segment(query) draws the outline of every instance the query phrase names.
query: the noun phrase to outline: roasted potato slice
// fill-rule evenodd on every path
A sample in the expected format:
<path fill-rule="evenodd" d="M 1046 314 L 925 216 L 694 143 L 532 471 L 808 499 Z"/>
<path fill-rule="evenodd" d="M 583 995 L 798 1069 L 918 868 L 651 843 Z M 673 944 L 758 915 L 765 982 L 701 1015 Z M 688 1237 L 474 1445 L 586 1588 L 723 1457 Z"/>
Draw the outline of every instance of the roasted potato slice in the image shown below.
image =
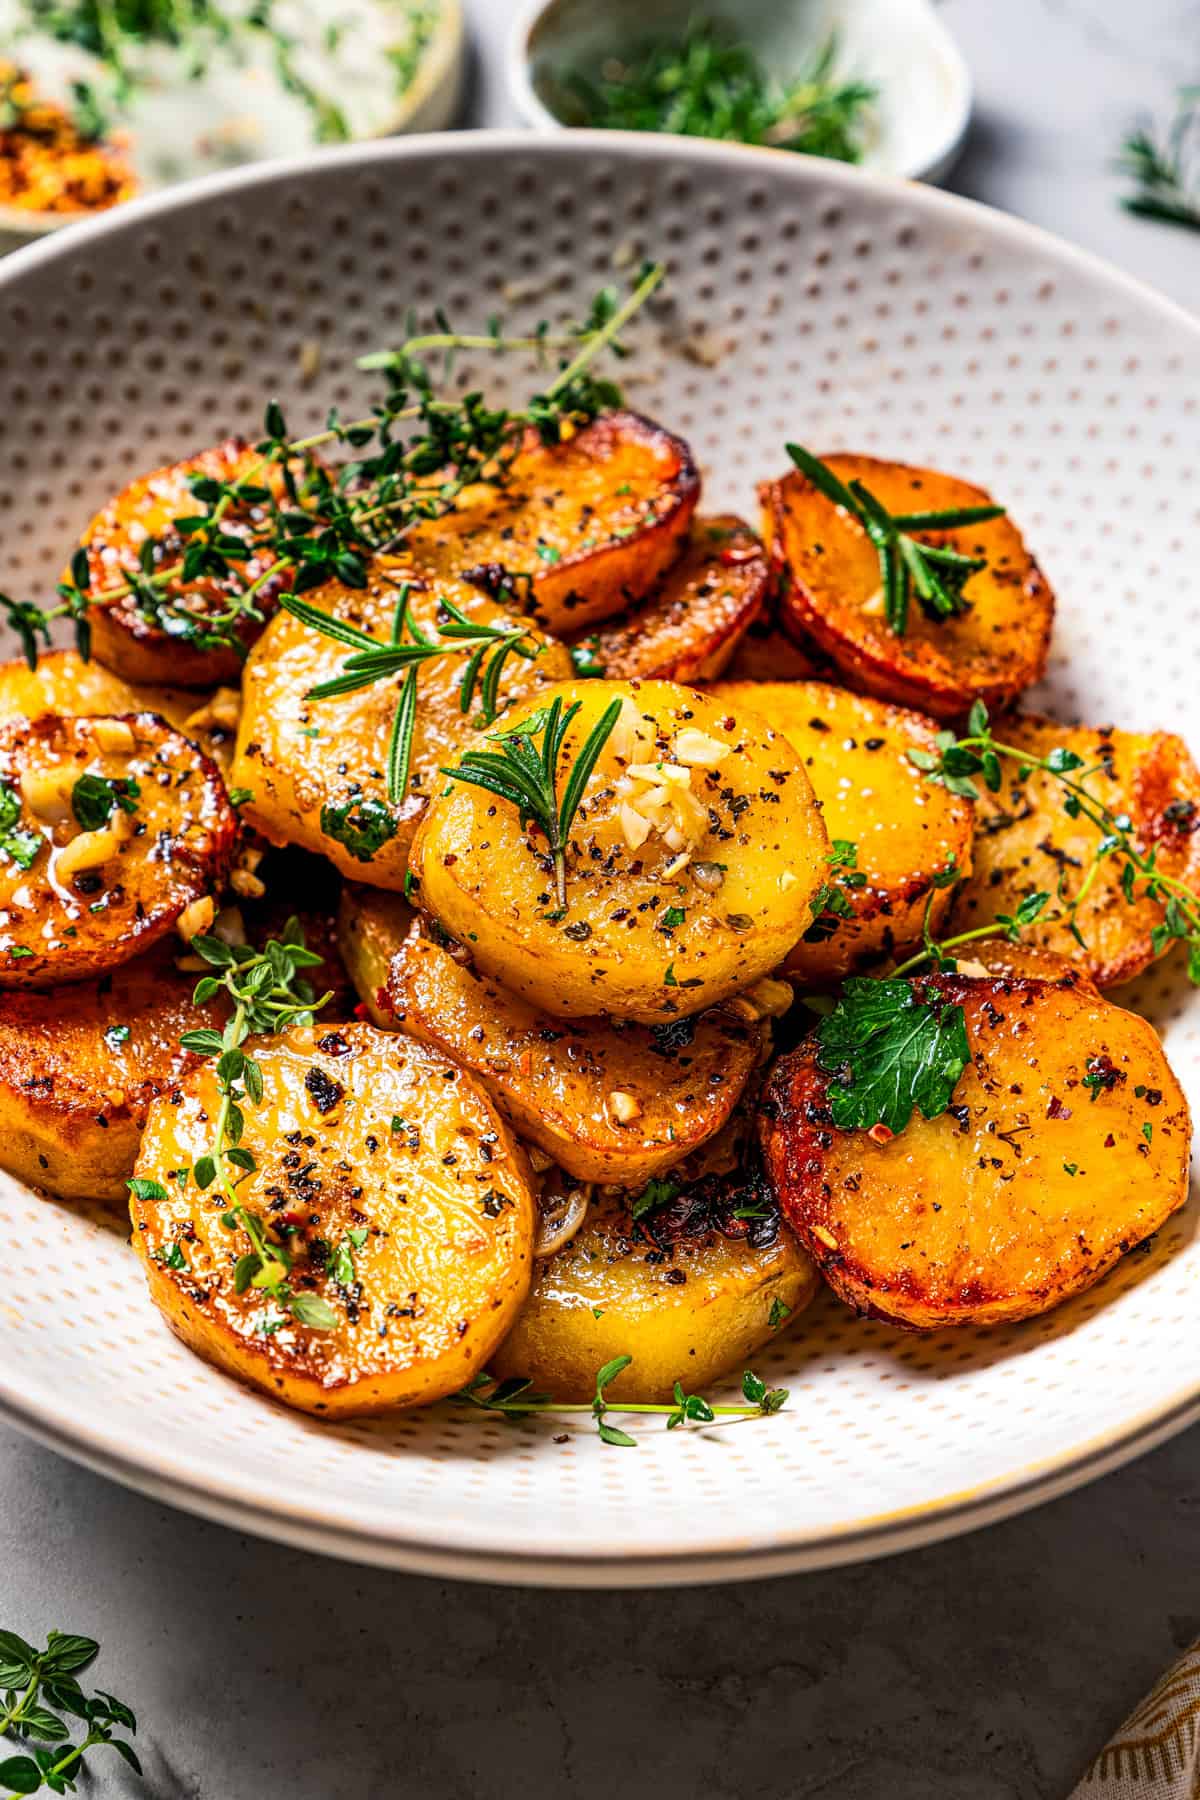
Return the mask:
<path fill-rule="evenodd" d="M 274 619 L 248 660 L 244 677 L 242 714 L 230 780 L 251 794 L 242 815 L 274 843 L 291 842 L 325 854 L 343 874 L 376 886 L 399 888 L 403 883 L 412 835 L 432 792 L 442 785 L 441 766 L 452 759 L 480 719 L 463 714 L 460 692 L 468 655 L 460 650 L 419 665 L 418 700 L 408 792 L 397 807 L 388 803 L 386 773 L 389 741 L 404 674 L 332 699 L 310 700 L 309 689 L 342 673 L 348 649 L 285 613 Z M 329 582 L 306 599 L 385 642 L 390 634 L 400 580 L 376 565 L 363 591 Z M 508 656 L 498 689 L 502 707 L 531 695 L 572 672 L 568 651 L 531 628 L 523 641 L 536 656 Z M 417 628 L 433 639 L 439 617 L 439 595 L 428 588 L 411 591 L 409 613 Z M 509 623 L 512 617 L 482 593 L 468 590 L 462 596 L 464 613 L 482 626 Z"/>
<path fill-rule="evenodd" d="M 14 719 L 0 726 L 0 805 L 7 822 L 0 836 L 0 987 L 41 986 L 93 976 L 128 960 L 169 931 L 193 904 L 221 889 L 233 858 L 238 825 L 219 771 L 195 746 L 151 713 L 118 717 Z"/>
<path fill-rule="evenodd" d="M 579 672 L 601 674 L 613 679 L 666 679 L 686 683 L 714 679 L 726 668 L 749 627 L 762 613 L 770 578 L 763 548 L 748 526 L 731 514 L 695 521 L 684 555 L 667 574 L 657 592 L 618 618 L 570 639 Z"/>
<path fill-rule="evenodd" d="M 760 1021 L 718 1009 L 659 1028 L 597 1020 L 566 1024 L 541 1013 L 427 937 L 403 926 L 402 905 L 393 895 L 348 887 L 343 898 L 341 918 L 343 957 L 360 982 L 365 1003 L 380 1023 L 389 1023 L 452 1057 L 475 1074 L 524 1139 L 538 1145 L 567 1173 L 580 1180 L 632 1187 L 679 1161 L 724 1128 L 763 1052 L 765 1031 Z"/>
<path fill-rule="evenodd" d="M 517 599 L 542 629 L 560 636 L 616 614 L 652 590 L 683 549 L 701 486 L 688 446 L 652 422 L 625 411 L 601 415 L 564 444 L 545 445 L 532 429 L 500 486 L 478 484 L 464 491 L 452 512 L 411 530 L 398 565 L 462 605 L 472 587 Z"/>
<path fill-rule="evenodd" d="M 84 661 L 75 650 L 43 651 L 33 671 L 23 659 L 0 663 L 0 721 L 17 716 L 35 718 L 47 713 L 80 716 L 153 711 L 193 740 L 223 769 L 231 760 L 241 702 L 237 688 L 220 688 L 208 697 L 184 688 L 129 682 L 95 659 Z"/>
<path fill-rule="evenodd" d="M 779 965 L 808 923 L 810 900 L 822 878 L 828 841 L 807 775 L 784 738 L 753 714 L 668 682 L 620 683 L 594 680 L 564 684 L 545 696 L 579 708 L 558 761 L 565 772 L 612 701 L 621 702 L 621 715 L 599 756 L 566 845 L 566 909 L 556 903 L 554 876 L 541 842 L 523 830 L 514 805 L 456 780 L 433 799 L 411 850 L 420 905 L 472 952 L 477 967 L 556 1018 L 608 1015 L 654 1024 L 719 1003 Z M 510 717 L 506 730 L 535 711 L 526 701 Z"/>
<path fill-rule="evenodd" d="M 834 846 L 827 882 L 837 895 L 836 908 L 850 908 L 850 917 L 824 907 L 786 960 L 786 971 L 808 985 L 828 984 L 887 954 L 901 954 L 919 944 L 928 896 L 933 893 L 930 920 L 935 931 L 947 916 L 952 888 L 934 885 L 952 869 L 970 870 L 973 803 L 927 781 L 907 758 L 909 749 L 933 751 L 935 726 L 919 714 L 816 682 L 723 683 L 709 690 L 716 700 L 756 711 L 792 744 L 806 768 Z"/>
<path fill-rule="evenodd" d="M 852 1306 L 905 1327 L 927 1330 L 962 1324 L 995 1325 L 1038 1314 L 1089 1287 L 1127 1251 L 1158 1229 L 1187 1198 L 1190 1124 L 1186 1099 L 1147 1020 L 1063 983 L 1021 977 L 982 979 L 940 976 L 925 985 L 963 1008 L 972 1057 L 947 1112 L 929 1121 L 916 1114 L 901 1133 L 846 1131 L 834 1127 L 827 1103 L 831 1078 L 818 1067 L 812 1041 L 779 1063 L 764 1095 L 762 1132 L 767 1171 L 790 1222 L 832 1286 Z"/>
<path fill-rule="evenodd" d="M 913 532 L 918 539 L 987 558 L 987 567 L 969 577 L 964 589 L 967 610 L 947 618 L 930 619 L 914 596 L 904 636 L 897 636 L 882 614 L 880 569 L 876 552 L 862 525 L 815 488 L 797 469 L 763 490 L 773 556 L 781 576 L 780 621 L 829 656 L 851 684 L 880 698 L 920 709 L 944 720 L 965 713 L 975 699 L 1004 705 L 1043 675 L 1054 611 L 1053 594 L 1011 520 L 1006 517 L 946 532 Z M 823 461 L 844 484 L 858 478 L 892 514 L 905 514 L 991 504 L 987 491 L 950 475 L 864 456 L 834 454 Z"/>
<path fill-rule="evenodd" d="M 964 976 L 1009 978 L 1014 977 L 1036 978 L 1067 987 L 1097 998 L 1100 991 L 1085 971 L 1064 958 L 1021 941 L 1013 942 L 1003 936 L 976 941 L 964 946 L 955 956 L 956 972 Z"/>
<path fill-rule="evenodd" d="M 244 477 L 251 488 L 282 487 L 282 479 L 244 439 L 230 438 L 216 446 L 132 481 L 90 521 L 80 541 L 88 554 L 93 645 L 97 657 L 129 681 L 207 688 L 238 679 L 242 661 L 233 649 L 204 647 L 168 631 L 142 613 L 133 597 L 120 592 L 124 573 L 139 569 L 139 552 L 147 539 L 155 540 L 154 571 L 180 561 L 188 543 L 174 522 L 202 511 L 190 485 L 191 478 L 207 477 L 226 484 Z M 171 584 L 170 597 L 200 620 L 220 613 L 227 604 L 232 587 L 229 577 L 209 576 Z M 222 532 L 245 541 L 253 541 L 268 517 L 264 503 L 234 502 L 222 516 Z M 274 558 L 266 548 L 236 564 L 236 587 L 265 576 Z M 283 575 L 267 579 L 255 598 L 260 611 L 268 614 L 289 579 Z M 258 635 L 262 623 L 248 618 L 239 633 L 247 645 Z M 117 597 L 107 601 L 105 590 L 114 590 Z"/>
<path fill-rule="evenodd" d="M 972 877 L 955 901 L 955 929 L 983 925 L 1003 913 L 1013 915 L 1024 897 L 1041 891 L 1054 897 L 1045 914 L 1022 933 L 1025 942 L 1073 961 L 1102 989 L 1131 979 L 1173 944 L 1168 937 L 1156 949 L 1154 933 L 1164 922 L 1164 905 L 1142 896 L 1130 904 L 1122 889 L 1122 858 L 1109 854 L 1090 872 L 1102 835 L 1085 817 L 1071 818 L 1063 808 L 1067 792 L 1052 774 L 1036 770 L 1023 779 L 1020 764 L 1003 757 L 1001 790 L 981 795 Z M 1129 817 L 1135 842 L 1145 853 L 1154 850 L 1160 871 L 1200 893 L 1200 772 L 1180 737 L 1164 732 L 1137 733 L 1105 727 L 1069 727 L 1039 715 L 1006 720 L 995 729 L 1000 740 L 1041 759 L 1060 746 L 1082 758 L 1082 767 L 1069 773 L 1112 813 Z M 1069 930 L 1070 901 L 1086 880 L 1087 890 L 1074 918 L 1083 944 Z M 1139 877 L 1135 891 L 1141 896 L 1146 884 Z"/>
<path fill-rule="evenodd" d="M 219 1094 L 211 1062 L 188 1075 L 179 1098 L 152 1105 L 136 1169 L 139 1180 L 158 1184 L 168 1198 L 147 1198 L 143 1187 L 131 1201 L 134 1246 L 145 1265 L 152 1296 L 174 1331 L 204 1358 L 297 1408 L 329 1418 L 430 1402 L 458 1389 L 485 1363 L 521 1308 L 530 1281 L 534 1204 L 525 1158 L 487 1097 L 464 1071 L 422 1045 L 362 1023 L 333 1029 L 299 1028 L 253 1047 L 263 1075 L 263 1100 L 247 1110 L 244 1143 L 258 1165 L 237 1187 L 237 1204 L 288 1247 L 290 1295 L 324 1300 L 337 1320 L 330 1330 L 308 1327 L 280 1291 L 249 1284 L 239 1294 L 235 1266 L 251 1246 L 244 1229 L 226 1227 L 230 1197 L 177 1181 L 171 1172 L 191 1167 L 210 1147 Z"/>
<path fill-rule="evenodd" d="M 657 1403 L 669 1399 L 677 1380 L 689 1394 L 748 1364 L 750 1358 L 810 1302 L 819 1284 L 817 1271 L 758 1184 L 711 1177 L 636 1222 L 626 1204 L 613 1197 L 594 1202 L 579 1231 L 563 1249 L 536 1264 L 531 1294 L 489 1366 L 499 1378 L 524 1377 L 562 1401 L 592 1399 L 597 1371 L 613 1357 L 631 1354 L 633 1361 L 605 1390 L 614 1401 Z M 737 1209 L 756 1211 L 753 1219 L 737 1218 Z"/>

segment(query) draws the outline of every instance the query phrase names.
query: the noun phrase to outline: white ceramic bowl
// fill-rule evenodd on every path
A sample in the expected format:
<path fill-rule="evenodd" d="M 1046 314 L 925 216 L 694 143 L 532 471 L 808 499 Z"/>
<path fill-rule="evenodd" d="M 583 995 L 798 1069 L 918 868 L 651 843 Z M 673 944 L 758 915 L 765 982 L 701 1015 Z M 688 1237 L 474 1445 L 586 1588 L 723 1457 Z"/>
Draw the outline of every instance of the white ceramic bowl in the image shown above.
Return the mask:
<path fill-rule="evenodd" d="M 44 597 L 88 512 L 135 473 L 259 422 L 264 396 L 280 394 L 297 429 L 365 398 L 352 357 L 401 336 L 408 307 L 477 322 L 519 292 L 516 320 L 578 312 L 619 261 L 659 253 L 671 270 L 667 297 L 634 330 L 629 398 L 690 438 L 705 473 L 708 504 L 752 508 L 755 480 L 780 470 L 785 438 L 938 464 L 986 484 L 1011 505 L 1061 598 L 1046 702 L 1066 716 L 1195 730 L 1198 656 L 1200 325 L 1125 277 L 1022 224 L 954 198 L 801 158 L 655 137 L 465 134 L 381 144 L 241 172 L 150 199 L 17 255 L 0 267 L 0 428 L 4 466 L 0 590 Z M 378 1563 L 499 1579 L 604 1583 L 701 1580 L 845 1561 L 932 1539 L 1032 1504 L 1119 1463 L 1200 1415 L 1200 1253 L 1194 1204 L 1096 1289 L 1044 1319 L 998 1331 L 908 1337 L 821 1300 L 760 1368 L 792 1392 L 777 1418 L 684 1432 L 638 1423 L 639 1449 L 608 1449 L 583 1425 L 515 1426 L 445 1406 L 374 1423 L 319 1425 L 243 1390 L 180 1347 L 151 1306 L 119 1221 L 43 1199 L 0 1180 L 0 1411 L 50 1444 L 152 1494 L 258 1531 Z M 1194 1102 L 1200 1101 L 1200 1002 L 1174 958 L 1142 980 L 1130 998 L 1156 1022 Z M 531 374 L 509 359 L 462 373 L 522 393 Z M 310 386 L 299 380 L 303 346 L 324 352 Z"/>
<path fill-rule="evenodd" d="M 540 130 L 566 129 L 560 114 L 562 76 L 575 69 L 592 74 L 610 57 L 621 59 L 651 37 L 670 41 L 700 12 L 754 50 L 764 68 L 783 80 L 804 67 L 816 49 L 835 37 L 839 72 L 874 83 L 879 94 L 863 146 L 863 166 L 884 173 L 937 182 L 948 173 L 964 141 L 973 104 L 970 74 L 962 54 L 930 0 L 706 0 L 701 8 L 690 0 L 580 0 L 523 0 L 510 32 L 506 65 L 510 90 L 523 117 Z"/>

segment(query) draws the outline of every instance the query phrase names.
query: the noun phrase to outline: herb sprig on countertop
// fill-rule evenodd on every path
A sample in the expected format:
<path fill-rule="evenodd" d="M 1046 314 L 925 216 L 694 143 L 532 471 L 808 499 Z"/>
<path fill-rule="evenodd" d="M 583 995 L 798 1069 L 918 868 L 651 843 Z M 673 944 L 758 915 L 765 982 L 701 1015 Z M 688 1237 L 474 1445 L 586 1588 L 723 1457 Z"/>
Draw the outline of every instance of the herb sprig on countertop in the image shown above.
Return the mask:
<path fill-rule="evenodd" d="M 697 1395 L 686 1395 L 677 1380 L 671 1403 L 636 1403 L 608 1399 L 606 1389 L 634 1360 L 626 1353 L 610 1360 L 596 1374 L 594 1398 L 590 1402 L 566 1403 L 533 1391 L 531 1380 L 516 1376 L 498 1382 L 484 1371 L 451 1398 L 516 1421 L 542 1414 L 591 1414 L 602 1442 L 615 1447 L 637 1447 L 638 1439 L 608 1422 L 608 1413 L 665 1416 L 668 1431 L 688 1423 L 708 1424 L 722 1417 L 770 1416 L 783 1409 L 788 1397 L 787 1389 L 771 1388 L 753 1372 L 745 1371 L 741 1385 L 746 1404 L 715 1404 Z"/>
<path fill-rule="evenodd" d="M 993 504 L 893 515 L 859 478 L 844 484 L 825 463 L 800 445 L 789 443 L 785 448 L 795 467 L 826 497 L 860 523 L 878 555 L 886 622 L 896 635 L 903 636 L 907 628 L 911 599 L 914 594 L 927 616 L 937 621 L 967 610 L 964 588 L 968 578 L 988 566 L 985 557 L 967 555 L 950 547 L 925 543 L 911 534 L 916 531 L 946 531 L 1004 517 L 1006 508 Z"/>
<path fill-rule="evenodd" d="M 1081 947 L 1086 948 L 1077 916 L 1104 862 L 1115 857 L 1121 868 L 1121 893 L 1129 905 L 1146 898 L 1163 905 L 1163 919 L 1151 932 L 1152 950 L 1157 957 L 1176 939 L 1187 946 L 1189 980 L 1200 986 L 1200 897 L 1182 881 L 1158 867 L 1156 846 L 1144 851 L 1135 840 L 1130 816 L 1113 812 L 1086 784 L 1104 765 L 1086 767 L 1083 757 L 1066 745 L 1056 746 L 1041 757 L 994 736 L 985 704 L 977 701 L 970 712 L 966 736 L 958 737 L 948 729 L 938 733 L 935 751 L 908 750 L 908 759 L 930 779 L 967 798 L 978 798 L 980 791 L 974 777 L 979 775 L 988 791 L 998 792 L 1002 785 L 1002 761 L 1014 762 L 1024 775 L 1038 771 L 1051 777 L 1061 787 L 1063 811 L 1072 819 L 1084 819 L 1096 828 L 1097 838 L 1092 858 L 1072 894 L 1061 893 L 1062 915 L 1049 915 L 1064 925 Z M 1045 913 L 1047 895 L 1030 895 L 1018 910 L 1014 921 L 999 920 L 955 941 L 996 934 L 995 925 L 1029 924 Z M 1023 916 L 1036 901 L 1041 903 L 1028 917 Z"/>
<path fill-rule="evenodd" d="M 649 41 L 623 61 L 607 59 L 597 79 L 574 69 L 560 76 L 564 122 L 606 129 L 664 132 L 768 146 L 851 162 L 860 160 L 866 127 L 877 90 L 872 84 L 836 75 L 837 44 L 831 37 L 792 79 L 783 84 L 770 77 L 749 47 L 734 40 L 720 25 L 701 18 L 690 22 L 681 39 Z"/>
<path fill-rule="evenodd" d="M 489 733 L 489 741 L 499 745 L 498 751 L 471 749 L 464 753 L 458 765 L 441 771 L 453 780 L 477 786 L 516 806 L 523 829 L 534 823 L 544 835 L 553 864 L 558 906 L 566 909 L 566 849 L 572 825 L 594 767 L 621 714 L 622 700 L 614 699 L 597 720 L 576 753 L 560 797 L 558 786 L 558 765 L 566 735 L 582 704 L 578 700 L 565 710 L 560 696 L 548 708 L 540 709 L 516 726 Z"/>
<path fill-rule="evenodd" d="M 275 1035 L 295 1026 L 310 1025 L 330 994 L 318 998 L 301 971 L 321 964 L 321 956 L 306 948 L 298 920 L 289 919 L 280 938 L 268 940 L 260 951 L 211 936 L 193 937 L 190 950 L 213 970 L 198 981 L 192 997 L 197 1006 L 209 1005 L 220 993 L 226 995 L 232 1010 L 222 1031 L 208 1026 L 183 1033 L 181 1047 L 214 1063 L 221 1103 L 214 1123 L 211 1149 L 196 1161 L 189 1174 L 202 1192 L 216 1185 L 229 1203 L 221 1222 L 227 1229 L 243 1231 L 250 1245 L 235 1265 L 234 1286 L 239 1295 L 251 1286 L 266 1290 L 301 1323 L 318 1331 L 335 1328 L 338 1317 L 321 1297 L 293 1289 L 288 1279 L 293 1261 L 287 1248 L 270 1236 L 266 1222 L 240 1201 L 238 1187 L 257 1166 L 253 1155 L 243 1144 L 246 1102 L 258 1106 L 264 1093 L 261 1066 L 245 1047 L 252 1035 Z M 127 1184 L 139 1200 L 167 1200 L 167 1190 L 158 1182 L 138 1177 Z"/>
<path fill-rule="evenodd" d="M 132 1745 L 116 1731 L 136 1733 L 136 1717 L 126 1704 L 101 1689 L 87 1695 L 78 1678 L 98 1656 L 100 1645 L 89 1637 L 50 1631 L 45 1648 L 40 1651 L 12 1630 L 0 1630 L 0 1739 L 24 1745 L 12 1755 L 0 1755 L 0 1792 L 4 1797 L 33 1795 L 45 1789 L 59 1795 L 75 1790 L 77 1776 L 87 1771 L 89 1753 L 98 1746 L 110 1745 L 138 1775 L 143 1772 Z M 78 1721 L 85 1730 L 78 1741 L 70 1742 Z"/>
<path fill-rule="evenodd" d="M 1121 171 L 1133 182 L 1133 191 L 1122 197 L 1121 206 L 1135 215 L 1200 231 L 1200 85 L 1181 89 L 1175 115 L 1165 134 L 1156 137 L 1147 126 L 1139 127 L 1124 140 L 1119 164 Z"/>

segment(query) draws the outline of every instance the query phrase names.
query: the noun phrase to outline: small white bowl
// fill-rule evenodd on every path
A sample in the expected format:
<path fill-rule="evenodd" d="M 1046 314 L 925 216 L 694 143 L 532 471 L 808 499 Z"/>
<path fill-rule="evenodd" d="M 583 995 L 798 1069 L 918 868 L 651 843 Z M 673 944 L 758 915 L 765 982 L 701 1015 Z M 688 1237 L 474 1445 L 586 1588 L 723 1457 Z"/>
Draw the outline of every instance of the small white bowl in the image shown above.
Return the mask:
<path fill-rule="evenodd" d="M 606 58 L 626 56 L 645 40 L 680 35 L 699 10 L 749 46 L 767 69 L 785 78 L 833 35 L 837 41 L 839 71 L 872 82 L 879 90 L 872 127 L 864 146 L 862 166 L 884 173 L 935 182 L 946 176 L 965 138 L 972 106 L 971 78 L 962 54 L 928 0 L 707 0 L 700 9 L 690 0 L 558 0 L 527 0 L 516 18 L 508 45 L 507 74 L 514 101 L 528 122 L 542 130 L 569 129 L 553 109 L 554 81 L 567 69 L 596 70 Z"/>

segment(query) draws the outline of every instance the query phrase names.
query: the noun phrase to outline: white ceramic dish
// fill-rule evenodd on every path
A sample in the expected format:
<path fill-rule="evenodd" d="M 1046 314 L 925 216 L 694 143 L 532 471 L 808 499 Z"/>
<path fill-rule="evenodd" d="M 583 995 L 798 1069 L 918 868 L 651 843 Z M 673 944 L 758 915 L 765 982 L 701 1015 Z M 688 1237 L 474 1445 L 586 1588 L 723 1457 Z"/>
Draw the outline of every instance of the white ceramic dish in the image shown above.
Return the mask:
<path fill-rule="evenodd" d="M 297 64 L 316 91 L 342 108 L 352 140 L 444 129 L 454 121 L 461 94 L 465 49 L 461 0 L 340 0 L 333 16 L 300 0 L 285 0 L 275 16 L 301 47 Z M 129 155 L 143 193 L 232 166 L 306 153 L 313 145 L 314 119 L 303 101 L 283 90 L 273 75 L 269 50 L 257 45 L 243 58 L 216 53 L 200 79 L 181 79 L 179 53 L 157 45 L 142 52 L 142 79 L 121 117 L 131 139 Z M 77 48 L 37 38 L 15 40 L 10 53 L 27 66 L 47 96 L 65 100 L 74 81 L 95 81 L 105 93 L 105 73 L 93 57 Z M 0 205 L 0 254 L 79 221 L 78 215 L 31 212 Z M 336 15 L 344 30 L 337 50 L 324 48 L 321 34 Z M 0 41 L 9 42 L 13 0 L 0 0 Z M 404 78 L 398 74 L 394 57 L 404 57 Z"/>
<path fill-rule="evenodd" d="M 701 9 L 691 0 L 600 0 L 523 0 L 510 32 L 507 60 L 508 86 L 523 117 L 540 130 L 565 129 L 556 109 L 555 85 L 566 71 L 595 72 L 608 57 L 620 58 L 650 37 L 669 39 L 682 33 L 699 11 L 753 49 L 766 69 L 782 79 L 805 66 L 815 49 L 835 37 L 839 72 L 872 82 L 880 92 L 863 150 L 863 166 L 879 172 L 936 182 L 945 177 L 961 149 L 971 117 L 972 85 L 965 59 L 930 0 L 707 0 Z"/>
<path fill-rule="evenodd" d="M 1056 648 L 1044 700 L 1067 716 L 1194 730 L 1200 627 L 1196 584 L 1200 324 L 1132 281 L 1028 227 L 955 198 L 793 156 L 656 138 L 569 133 L 546 139 L 491 133 L 380 144 L 237 173 L 138 203 L 0 266 L 0 423 L 7 480 L 0 495 L 0 589 L 44 596 L 83 518 L 131 475 L 239 428 L 255 431 L 265 395 L 282 395 L 297 427 L 370 392 L 348 370 L 354 354 L 399 338 L 408 306 L 476 321 L 516 296 L 515 319 L 576 313 L 617 264 L 656 252 L 670 263 L 669 295 L 636 329 L 629 398 L 692 439 L 714 504 L 752 507 L 754 481 L 779 469 L 784 438 L 932 462 L 986 483 L 1010 504 L 1061 596 Z M 1043 1320 L 994 1332 L 906 1337 L 823 1300 L 761 1364 L 792 1396 L 778 1418 L 670 1434 L 639 1424 L 639 1450 L 609 1449 L 584 1427 L 516 1426 L 444 1406 L 383 1422 L 324 1427 L 245 1392 L 177 1345 L 151 1306 L 119 1224 L 41 1198 L 0 1180 L 0 1411 L 51 1444 L 143 1490 L 244 1527 L 367 1561 L 492 1579 L 607 1584 L 704 1580 L 845 1561 L 931 1540 L 1034 1503 L 1116 1465 L 1200 1415 L 1200 1244 L 1195 1203 L 1097 1289 Z M 1200 1000 L 1174 960 L 1141 981 L 1131 998 L 1154 1019 L 1200 1112 Z M 485 378 L 526 392 L 527 372 L 504 359 Z M 300 381 L 301 352 L 316 342 L 323 354 L 308 387 Z"/>

